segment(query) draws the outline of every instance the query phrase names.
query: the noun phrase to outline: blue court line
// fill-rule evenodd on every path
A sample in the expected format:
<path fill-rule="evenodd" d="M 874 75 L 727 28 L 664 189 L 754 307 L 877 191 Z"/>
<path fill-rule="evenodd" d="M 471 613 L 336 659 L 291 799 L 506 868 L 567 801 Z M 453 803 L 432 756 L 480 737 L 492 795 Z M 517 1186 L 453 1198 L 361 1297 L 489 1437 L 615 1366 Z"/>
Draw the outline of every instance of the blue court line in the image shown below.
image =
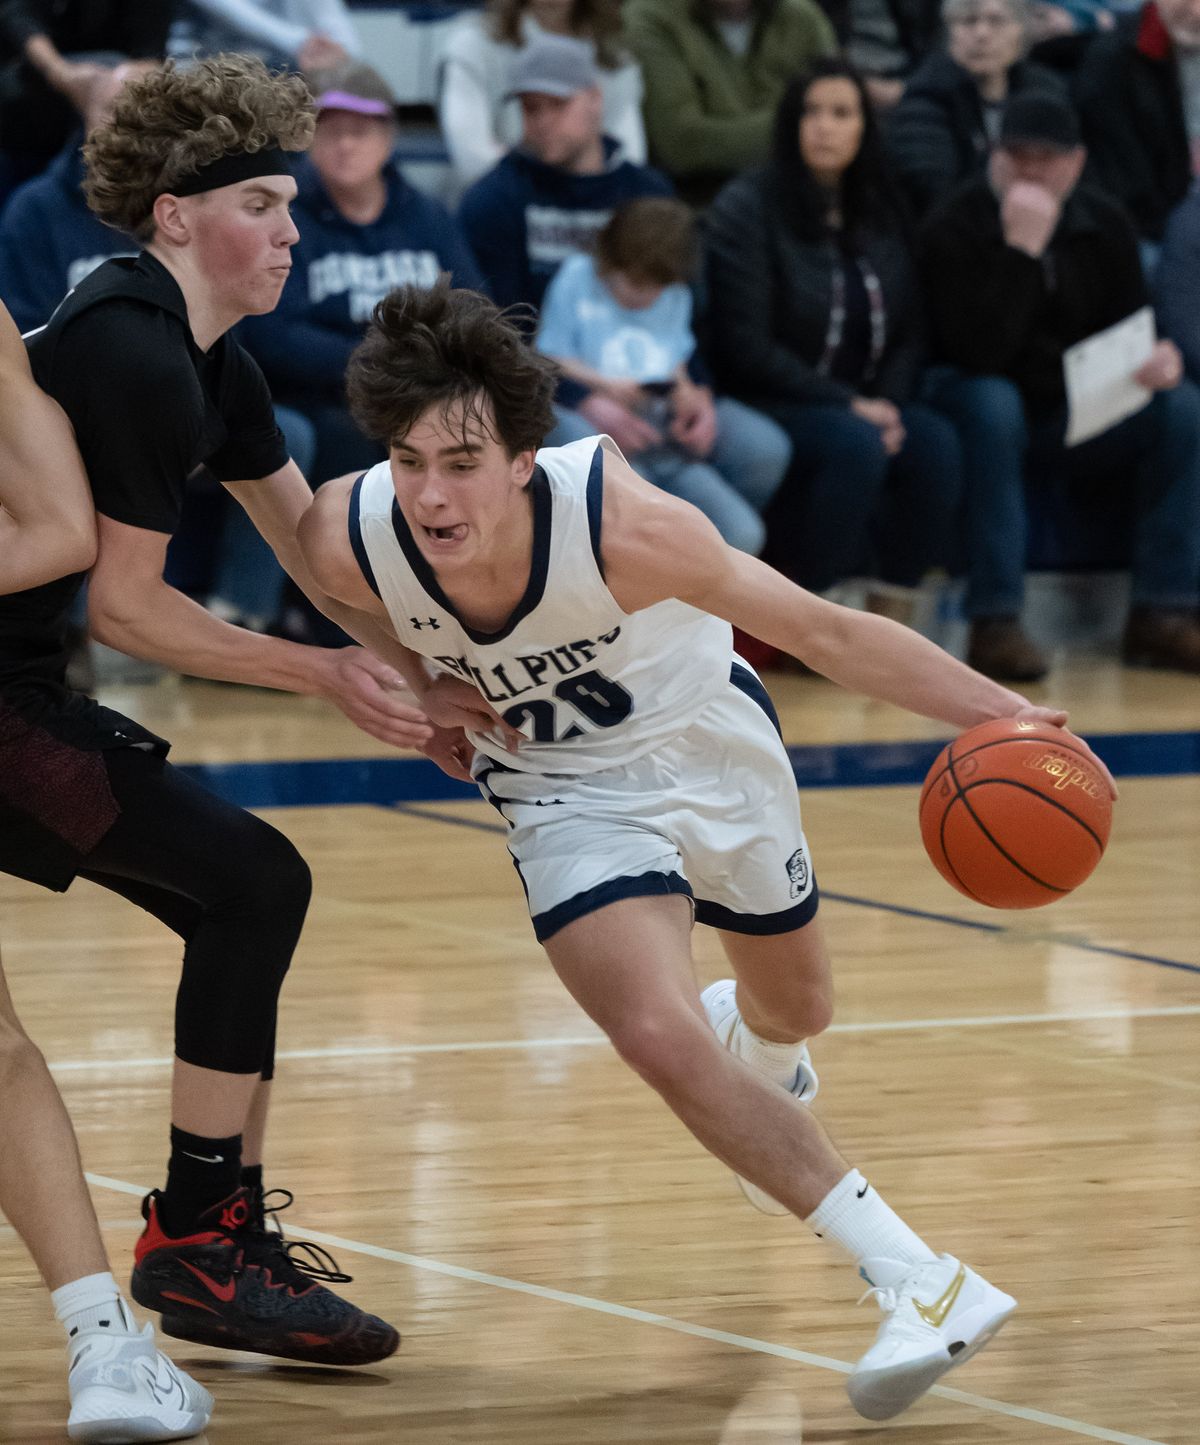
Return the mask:
<path fill-rule="evenodd" d="M 449 778 L 427 759 L 406 757 L 185 765 L 182 770 L 229 801 L 250 808 L 371 804 L 389 806 L 401 802 L 434 802 L 477 798 L 475 788 Z M 788 750 L 798 786 L 806 788 L 919 785 L 945 742 L 936 741 L 792 746 Z M 1088 740 L 1117 777 L 1200 775 L 1200 731 L 1167 733 L 1133 733 L 1091 736 Z"/>
<path fill-rule="evenodd" d="M 1034 941 L 1038 935 L 1020 934 L 1003 924 L 963 918 L 862 897 L 830 891 L 821 885 L 822 899 L 991 934 L 1019 936 Z M 1200 975 L 1200 965 L 1101 944 L 1084 939 L 1047 937 L 1050 941 L 1080 950 L 1125 960 L 1145 963 Z M 464 817 L 409 803 L 392 804 L 394 810 L 405 815 L 460 827 L 504 835 L 508 830 L 501 824 Z"/>

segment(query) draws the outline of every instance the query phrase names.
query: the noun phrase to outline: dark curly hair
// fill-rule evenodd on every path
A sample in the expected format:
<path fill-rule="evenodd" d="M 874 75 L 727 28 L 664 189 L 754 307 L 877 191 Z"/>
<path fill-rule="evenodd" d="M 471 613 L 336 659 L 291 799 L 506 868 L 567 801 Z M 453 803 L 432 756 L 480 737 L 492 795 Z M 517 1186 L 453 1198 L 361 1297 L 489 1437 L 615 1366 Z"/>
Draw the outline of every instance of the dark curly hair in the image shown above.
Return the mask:
<path fill-rule="evenodd" d="M 305 82 L 296 74 L 272 73 L 258 58 L 223 54 L 208 58 L 182 71 L 169 62 L 130 81 L 119 94 L 111 120 L 93 130 L 84 148 L 86 175 L 84 186 L 89 206 L 100 220 L 145 242 L 154 236 L 153 206 L 156 198 L 196 171 L 230 153 L 244 151 L 252 153 L 271 146 L 300 151 L 309 145 L 314 129 L 313 104 Z"/>
<path fill-rule="evenodd" d="M 445 272 L 431 289 L 406 286 L 393 290 L 376 307 L 365 338 L 352 354 L 347 371 L 347 393 L 353 417 L 368 436 L 389 446 L 400 442 L 428 408 L 439 405 L 444 420 L 460 405 L 463 433 L 472 420 L 502 444 L 510 457 L 539 446 L 554 423 L 552 402 L 558 375 L 554 362 L 534 351 L 527 338 L 533 322 L 517 310 L 503 311 L 478 292 L 453 288 Z"/>

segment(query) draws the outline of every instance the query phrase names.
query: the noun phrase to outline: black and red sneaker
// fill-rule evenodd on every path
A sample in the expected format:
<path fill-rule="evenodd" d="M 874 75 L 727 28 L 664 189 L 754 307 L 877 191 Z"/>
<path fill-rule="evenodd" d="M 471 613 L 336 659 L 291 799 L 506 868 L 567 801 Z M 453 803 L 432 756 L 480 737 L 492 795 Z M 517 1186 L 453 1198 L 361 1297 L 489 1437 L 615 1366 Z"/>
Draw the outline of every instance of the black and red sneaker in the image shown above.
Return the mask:
<path fill-rule="evenodd" d="M 161 1313 L 164 1334 L 201 1344 L 251 1351 L 326 1365 L 361 1365 L 377 1362 L 393 1354 L 401 1341 L 398 1332 L 382 1320 L 363 1311 L 317 1282 L 322 1279 L 341 1284 L 350 1280 L 323 1251 L 307 1243 L 287 1243 L 279 1228 L 266 1228 L 262 1200 L 243 1187 L 201 1215 L 192 1233 L 177 1239 L 166 1234 L 160 1222 L 160 1197 L 157 1191 L 143 1199 L 144 1230 L 136 1245 L 131 1292 L 138 1304 Z M 291 1251 L 307 1251 L 318 1263 L 296 1258 Z"/>

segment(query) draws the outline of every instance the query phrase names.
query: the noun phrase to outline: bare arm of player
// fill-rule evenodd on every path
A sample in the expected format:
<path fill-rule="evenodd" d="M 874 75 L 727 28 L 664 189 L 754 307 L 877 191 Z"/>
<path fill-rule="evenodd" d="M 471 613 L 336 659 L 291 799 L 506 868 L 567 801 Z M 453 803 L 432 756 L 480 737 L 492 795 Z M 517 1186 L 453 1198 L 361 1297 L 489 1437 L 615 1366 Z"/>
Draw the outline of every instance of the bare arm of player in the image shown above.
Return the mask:
<path fill-rule="evenodd" d="M 609 589 L 623 610 L 635 611 L 672 596 L 722 618 L 763 641 L 793 655 L 840 686 L 963 729 L 995 718 L 1016 717 L 1065 727 L 1066 711 L 1036 706 L 1020 694 L 974 671 L 916 632 L 889 619 L 833 604 L 799 587 L 757 559 L 729 547 L 702 513 L 648 485 L 619 455 L 606 452 L 602 548 Z M 1096 763 L 1116 791 L 1107 767 L 1096 757 Z"/>
<path fill-rule="evenodd" d="M 89 488 L 68 420 L 56 403 L 42 393 L 33 380 L 21 337 L 6 310 L 0 305 L 0 595 L 24 590 L 89 569 L 96 552 L 95 517 Z"/>
<path fill-rule="evenodd" d="M 89 623 L 96 639 L 125 652 L 192 675 L 269 687 L 328 699 L 359 727 L 383 742 L 399 747 L 422 747 L 433 733 L 424 713 L 415 706 L 394 667 L 359 648 L 323 649 L 260 636 L 221 621 L 165 582 L 163 574 L 168 535 L 118 522 L 102 515 L 98 517 L 99 550 L 88 593 Z"/>
<path fill-rule="evenodd" d="M 426 754 L 449 774 L 470 782 L 468 763 L 473 750 L 465 737 L 465 728 L 477 732 L 498 731 L 512 750 L 519 746 L 520 738 L 473 686 L 461 680 L 433 673 L 423 658 L 402 646 L 396 638 L 385 608 L 366 580 L 349 541 L 348 507 L 355 478 L 353 474 L 322 484 L 296 526 L 296 543 L 308 572 L 320 590 L 384 635 L 389 649 L 384 655 L 394 661 L 436 729 L 433 738 L 423 747 Z"/>

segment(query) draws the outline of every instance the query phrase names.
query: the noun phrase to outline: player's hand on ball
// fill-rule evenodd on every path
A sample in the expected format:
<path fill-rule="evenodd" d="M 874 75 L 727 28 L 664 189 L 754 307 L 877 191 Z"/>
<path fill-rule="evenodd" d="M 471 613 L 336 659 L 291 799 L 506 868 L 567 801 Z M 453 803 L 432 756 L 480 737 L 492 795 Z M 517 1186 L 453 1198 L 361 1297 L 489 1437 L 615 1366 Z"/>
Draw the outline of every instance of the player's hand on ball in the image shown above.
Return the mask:
<path fill-rule="evenodd" d="M 360 646 L 332 650 L 329 654 L 328 675 L 320 691 L 359 728 L 381 741 L 395 747 L 422 748 L 431 740 L 434 729 L 397 670 Z"/>
<path fill-rule="evenodd" d="M 473 686 L 460 679 L 443 675 L 434 679 L 422 695 L 422 705 L 429 720 L 441 728 L 460 729 L 496 736 L 510 752 L 516 752 L 523 739 L 521 734 L 507 723 Z"/>
<path fill-rule="evenodd" d="M 1107 766 L 1082 738 L 1072 733 L 1066 726 L 1068 715 L 1065 710 L 1048 708 L 1030 705 L 1019 710 L 1015 715 L 1017 721 L 1029 721 L 1043 723 L 1063 729 L 1086 754 L 1106 781 L 1113 801 L 1119 797 L 1119 792 L 1116 782 Z"/>

